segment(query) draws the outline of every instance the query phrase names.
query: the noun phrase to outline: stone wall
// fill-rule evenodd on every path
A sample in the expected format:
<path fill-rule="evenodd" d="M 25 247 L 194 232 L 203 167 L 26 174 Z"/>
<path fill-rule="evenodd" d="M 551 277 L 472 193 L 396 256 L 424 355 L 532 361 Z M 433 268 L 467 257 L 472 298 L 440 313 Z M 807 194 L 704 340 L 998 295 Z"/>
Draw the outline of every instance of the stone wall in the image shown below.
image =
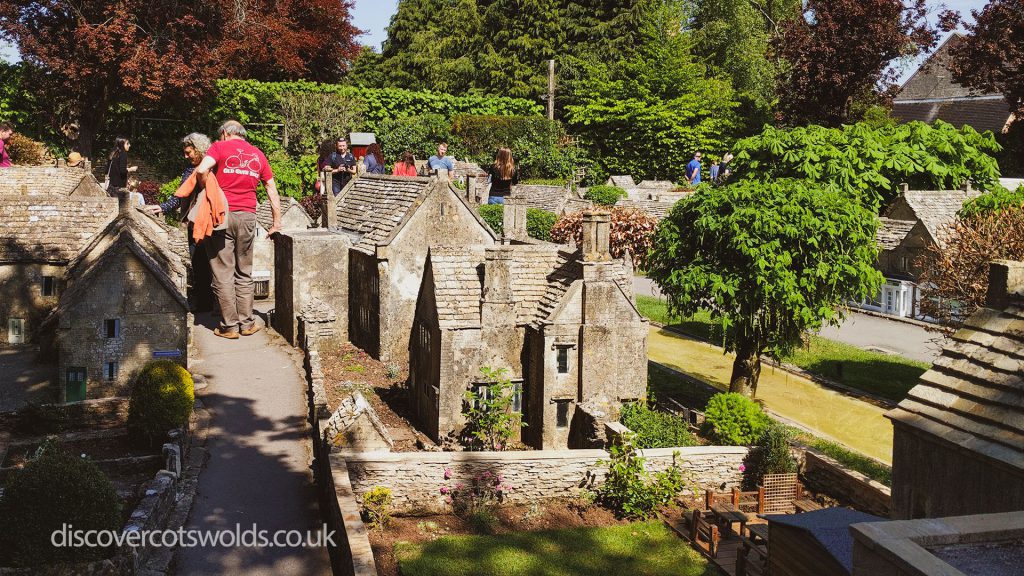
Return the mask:
<path fill-rule="evenodd" d="M 822 493 L 834 498 L 844 505 L 872 514 L 883 517 L 889 517 L 891 512 L 891 492 L 889 488 L 865 475 L 842 466 L 839 462 L 816 450 L 806 449 L 804 456 L 804 461 L 801 473 L 801 477 L 805 485 L 816 492 Z"/>
<path fill-rule="evenodd" d="M 64 404 L 45 404 L 12 412 L 0 413 L 0 430 L 17 430 L 26 434 L 42 435 L 59 431 L 67 431 L 81 429 L 93 430 L 114 428 L 122 426 L 127 422 L 128 397 L 115 397 Z"/>
<path fill-rule="evenodd" d="M 64 287 L 64 276 L 65 266 L 33 263 L 19 263 L 15 264 L 3 263 L 0 267 L 0 293 L 3 297 L 0 301 L 0 343 L 9 343 L 10 318 L 23 319 L 24 343 L 34 342 L 38 326 L 46 316 L 58 303 L 60 294 Z M 44 277 L 53 278 L 53 293 L 47 296 L 43 295 Z"/>
<path fill-rule="evenodd" d="M 355 495 L 359 498 L 374 486 L 386 486 L 392 490 L 395 510 L 401 513 L 446 512 L 441 486 L 470 482 L 473 477 L 486 471 L 502 474 L 512 489 L 507 502 L 528 502 L 541 499 L 574 497 L 582 488 L 595 489 L 602 483 L 606 467 L 597 463 L 610 457 L 604 450 L 551 450 L 546 451 L 492 452 L 448 452 L 332 454 L 330 458 L 332 469 L 337 470 L 344 467 Z M 663 470 L 676 461 L 700 488 L 729 489 L 740 484 L 742 477 L 739 467 L 747 453 L 747 448 L 712 446 L 642 450 L 651 471 Z M 451 470 L 452 476 L 448 481 L 444 479 L 445 469 Z"/>
<path fill-rule="evenodd" d="M 317 298 L 333 310 L 338 319 L 336 336 L 341 342 L 349 337 L 346 319 L 349 293 L 348 258 L 350 242 L 346 236 L 321 229 L 280 233 L 274 242 L 275 252 L 275 311 L 273 317 L 273 328 L 294 346 L 302 345 L 298 338 L 298 317 L 304 306 L 313 298 Z"/>

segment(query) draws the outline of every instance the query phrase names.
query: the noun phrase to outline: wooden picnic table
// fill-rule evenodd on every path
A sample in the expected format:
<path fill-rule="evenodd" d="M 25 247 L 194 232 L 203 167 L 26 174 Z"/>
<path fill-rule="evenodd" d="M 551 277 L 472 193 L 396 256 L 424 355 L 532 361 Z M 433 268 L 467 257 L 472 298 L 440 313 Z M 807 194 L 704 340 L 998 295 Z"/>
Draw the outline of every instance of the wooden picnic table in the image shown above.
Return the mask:
<path fill-rule="evenodd" d="M 769 538 L 769 528 L 767 523 L 759 523 L 757 524 L 748 524 L 747 527 L 748 532 L 752 540 L 756 542 L 761 541 L 759 542 L 767 543 Z"/>
<path fill-rule="evenodd" d="M 822 507 L 811 499 L 799 499 L 794 502 L 795 509 L 798 513 L 805 512 L 813 511 L 822 509 Z"/>
<path fill-rule="evenodd" d="M 718 523 L 725 524 L 731 532 L 733 523 L 739 523 L 740 527 L 737 534 L 742 535 L 746 524 L 749 520 L 749 516 L 745 513 L 738 509 L 730 503 L 720 503 L 711 506 L 712 514 L 718 519 Z"/>

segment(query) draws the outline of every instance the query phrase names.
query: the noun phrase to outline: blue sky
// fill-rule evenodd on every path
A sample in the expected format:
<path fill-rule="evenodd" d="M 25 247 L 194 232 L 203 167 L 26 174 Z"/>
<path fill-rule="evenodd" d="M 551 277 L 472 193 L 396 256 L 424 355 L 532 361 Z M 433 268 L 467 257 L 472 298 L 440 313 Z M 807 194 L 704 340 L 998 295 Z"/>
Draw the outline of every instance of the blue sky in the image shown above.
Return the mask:
<path fill-rule="evenodd" d="M 353 21 L 355 25 L 367 32 L 359 39 L 362 44 L 374 46 L 379 50 L 381 43 L 386 37 L 386 28 L 398 5 L 398 0 L 355 0 L 355 7 L 353 13 Z M 979 9 L 986 4 L 986 0 L 927 0 L 928 5 L 937 13 L 942 5 L 960 11 L 965 17 L 970 18 L 970 9 Z M 10 61 L 17 59 L 17 54 L 13 47 L 8 44 L 0 43 L 0 57 Z M 918 66 L 919 62 L 905 63 L 901 68 L 904 78 L 909 76 Z"/>

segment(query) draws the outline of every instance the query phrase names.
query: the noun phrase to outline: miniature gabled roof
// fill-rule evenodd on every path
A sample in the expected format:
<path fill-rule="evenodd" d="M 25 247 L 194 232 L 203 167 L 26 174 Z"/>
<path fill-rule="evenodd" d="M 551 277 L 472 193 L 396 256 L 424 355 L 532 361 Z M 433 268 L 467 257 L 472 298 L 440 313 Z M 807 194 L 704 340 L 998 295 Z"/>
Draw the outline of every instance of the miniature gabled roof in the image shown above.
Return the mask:
<path fill-rule="evenodd" d="M 401 177 L 367 174 L 353 179 L 337 200 L 338 229 L 353 237 L 353 248 L 368 253 L 374 253 L 376 246 L 385 244 L 392 234 L 422 201 L 433 187 L 443 184 L 436 179 L 417 177 Z"/>
<path fill-rule="evenodd" d="M 84 245 L 116 216 L 118 209 L 117 199 L 106 197 L 73 197 L 52 194 L 35 196 L 0 196 L 0 263 L 31 262 L 66 264 L 78 255 Z"/>
<path fill-rule="evenodd" d="M 258 205 L 256 215 L 257 223 L 265 230 L 269 230 L 273 223 L 273 215 L 271 205 L 269 201 L 264 201 Z M 289 214 L 291 210 L 299 210 L 308 223 L 312 225 L 312 220 L 300 202 L 290 197 L 282 197 L 280 201 L 281 205 L 281 218 L 284 219 L 285 215 Z"/>
<path fill-rule="evenodd" d="M 638 187 L 631 175 L 613 175 L 609 177 L 608 185 L 616 186 L 627 190 L 633 188 Z"/>
<path fill-rule="evenodd" d="M 0 178 L 0 196 L 17 196 L 42 195 L 105 197 L 106 193 L 92 174 L 82 168 L 72 167 L 32 166 L 13 166 L 4 169 Z"/>
<path fill-rule="evenodd" d="M 510 276 L 513 300 L 515 304 L 516 321 L 518 325 L 539 324 L 549 320 L 557 311 L 565 295 L 574 284 L 583 279 L 583 267 L 579 251 L 568 251 L 564 245 L 546 244 L 512 244 L 510 267 Z M 455 329 L 480 327 L 481 323 L 481 301 L 485 280 L 486 246 L 463 247 L 431 247 L 430 258 L 438 317 L 441 327 Z M 625 267 L 615 266 L 616 273 L 615 282 L 621 286 L 628 280 Z"/>
<path fill-rule="evenodd" d="M 566 186 L 542 185 L 518 185 L 513 188 L 513 196 L 522 198 L 528 207 L 539 209 L 559 214 L 563 211 L 570 199 L 577 198 Z"/>
<path fill-rule="evenodd" d="M 643 200 L 623 198 L 616 202 L 615 206 L 619 207 L 637 209 L 659 220 L 665 219 L 675 204 L 675 202 L 662 201 L 658 200 Z"/>
<path fill-rule="evenodd" d="M 848 573 L 852 572 L 853 537 L 849 530 L 850 526 L 857 523 L 882 522 L 886 519 L 851 509 L 836 507 L 812 511 L 799 514 L 773 514 L 764 516 L 769 522 L 794 528 L 804 531 L 822 546 Z"/>
<path fill-rule="evenodd" d="M 95 276 L 102 272 L 107 264 L 120 253 L 122 248 L 130 250 L 152 272 L 154 276 L 181 305 L 187 307 L 186 286 L 188 254 L 187 241 L 181 231 L 163 224 L 153 217 L 134 209 L 118 215 L 105 229 L 95 236 L 89 244 L 69 265 L 66 276 L 69 289 L 62 294 L 60 303 L 56 311 L 58 315 L 76 302 L 79 294 L 90 286 Z"/>
<path fill-rule="evenodd" d="M 1002 310 L 984 308 L 972 316 L 952 338 L 930 370 L 921 376 L 919 383 L 898 406 L 887 414 L 890 419 L 918 429 L 966 449 L 1024 470 L 1024 348 L 1024 306 L 1019 300 Z"/>
<path fill-rule="evenodd" d="M 943 247 L 949 231 L 949 226 L 956 220 L 958 212 L 962 209 L 965 202 L 980 195 L 981 191 L 973 190 L 908 190 L 901 195 L 904 200 L 925 227 L 929 234 L 939 247 Z"/>
<path fill-rule="evenodd" d="M 897 220 L 884 217 L 880 217 L 876 235 L 876 240 L 878 245 L 881 250 L 890 250 L 894 249 L 900 245 L 917 223 L 913 221 Z"/>

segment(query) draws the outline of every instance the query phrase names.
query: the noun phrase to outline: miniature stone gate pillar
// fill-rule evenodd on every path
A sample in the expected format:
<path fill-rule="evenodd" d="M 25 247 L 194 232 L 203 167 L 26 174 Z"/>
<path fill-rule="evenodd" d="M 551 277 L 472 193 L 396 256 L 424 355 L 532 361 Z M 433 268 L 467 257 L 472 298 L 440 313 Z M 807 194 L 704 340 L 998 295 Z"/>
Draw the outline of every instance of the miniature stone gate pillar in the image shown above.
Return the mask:
<path fill-rule="evenodd" d="M 503 235 L 507 240 L 520 241 L 526 241 L 528 237 L 527 226 L 527 206 L 524 198 L 518 196 L 514 195 L 506 197 L 503 209 Z"/>
<path fill-rule="evenodd" d="M 582 254 L 584 262 L 599 262 L 611 260 L 610 247 L 610 213 L 588 210 L 583 213 L 582 231 L 583 239 Z"/>

